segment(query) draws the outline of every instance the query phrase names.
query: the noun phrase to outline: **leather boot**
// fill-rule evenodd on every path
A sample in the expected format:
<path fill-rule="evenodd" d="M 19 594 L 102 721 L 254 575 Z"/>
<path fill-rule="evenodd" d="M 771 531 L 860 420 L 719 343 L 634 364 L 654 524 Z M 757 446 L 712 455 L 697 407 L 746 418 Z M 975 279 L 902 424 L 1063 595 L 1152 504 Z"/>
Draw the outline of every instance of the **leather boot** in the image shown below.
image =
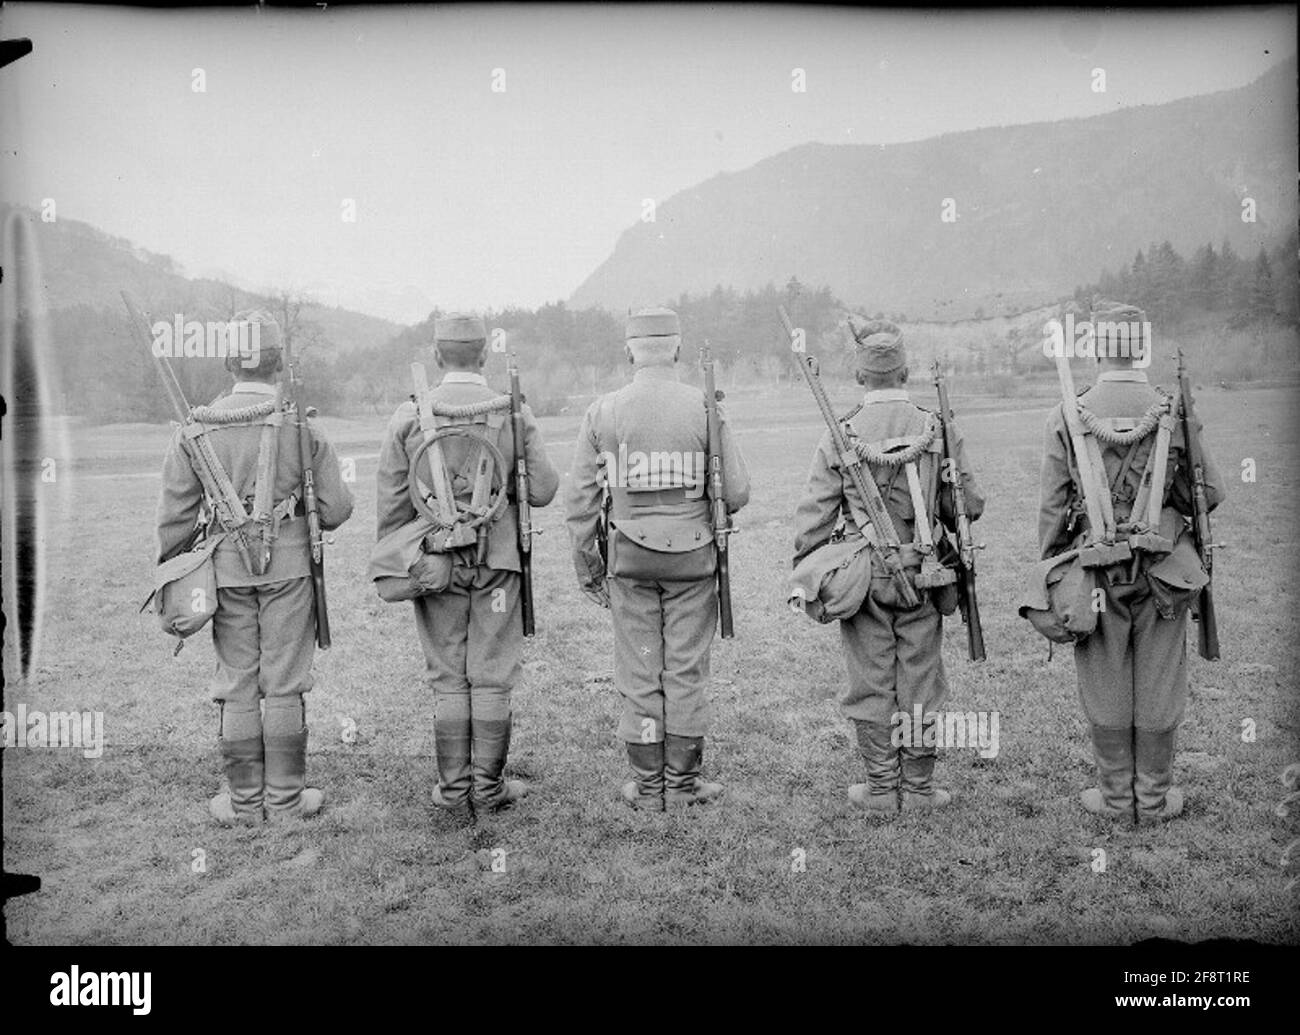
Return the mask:
<path fill-rule="evenodd" d="M 1080 796 L 1081 803 L 1088 812 L 1107 818 L 1132 820 L 1134 807 L 1134 732 L 1131 728 L 1113 729 L 1094 725 L 1090 728 L 1098 775 L 1098 786 L 1084 790 Z"/>
<path fill-rule="evenodd" d="M 469 716 L 435 717 L 435 742 L 438 782 L 432 793 L 433 804 L 462 818 L 472 815 L 471 791 L 472 783 L 471 756 L 471 722 Z"/>
<path fill-rule="evenodd" d="M 687 737 L 666 733 L 664 744 L 664 780 L 666 805 L 692 805 L 713 802 L 722 795 L 723 788 L 722 784 L 706 782 L 700 776 L 705 737 Z"/>
<path fill-rule="evenodd" d="M 474 805 L 476 810 L 498 810 L 508 807 L 528 794 L 528 785 L 522 780 L 505 780 L 502 776 L 509 749 L 511 733 L 511 718 L 501 719 L 472 719 L 473 753 L 472 771 Z"/>
<path fill-rule="evenodd" d="M 1176 729 L 1160 732 L 1145 731 L 1138 729 L 1135 736 L 1136 760 L 1134 786 L 1138 822 L 1151 823 L 1174 818 L 1183 811 L 1184 797 L 1181 789 L 1172 785 L 1172 768 L 1175 750 Z"/>
<path fill-rule="evenodd" d="M 229 790 L 213 797 L 208 804 L 210 813 L 221 825 L 244 824 L 257 825 L 263 821 L 264 793 L 264 762 L 263 741 L 261 736 L 238 740 L 221 739 L 219 743 Z"/>
<path fill-rule="evenodd" d="M 305 726 L 300 733 L 285 735 L 264 735 L 265 769 L 265 806 L 268 820 L 314 816 L 322 807 L 324 795 L 319 789 L 306 786 L 306 753 L 308 730 Z"/>
<path fill-rule="evenodd" d="M 854 720 L 859 753 L 866 767 L 867 779 L 865 783 L 853 784 L 848 789 L 849 801 L 856 806 L 875 814 L 891 814 L 899 811 L 900 766 L 897 748 L 892 743 L 893 726 L 883 723 Z"/>
<path fill-rule="evenodd" d="M 901 781 L 901 807 L 905 810 L 924 810 L 942 808 L 951 802 L 951 792 L 933 786 L 932 779 L 937 759 L 935 754 L 911 754 L 904 750 L 900 755 Z"/>
<path fill-rule="evenodd" d="M 665 811 L 665 747 L 663 742 L 648 743 L 628 742 L 626 746 L 630 766 L 635 778 L 622 785 L 622 796 L 629 805 L 638 810 L 655 811 Z"/>

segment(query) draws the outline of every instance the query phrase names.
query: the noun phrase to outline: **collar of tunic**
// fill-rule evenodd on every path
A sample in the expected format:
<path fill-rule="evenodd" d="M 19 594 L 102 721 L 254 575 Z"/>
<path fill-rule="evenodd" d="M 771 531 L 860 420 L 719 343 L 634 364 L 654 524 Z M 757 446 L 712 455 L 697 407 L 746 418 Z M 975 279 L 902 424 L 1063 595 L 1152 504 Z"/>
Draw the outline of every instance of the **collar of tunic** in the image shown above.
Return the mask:
<path fill-rule="evenodd" d="M 476 373 L 465 371 L 448 371 L 444 376 L 441 383 L 446 384 L 451 383 L 474 384 L 486 387 L 487 383 L 483 375 Z"/>
<path fill-rule="evenodd" d="M 272 396 L 276 395 L 276 386 L 265 382 L 251 381 L 240 381 L 233 384 L 232 394 L 252 394 Z"/>
<path fill-rule="evenodd" d="M 878 403 L 900 401 L 911 401 L 907 389 L 896 388 L 894 389 L 877 389 L 866 392 L 864 399 L 864 406 Z"/>
<path fill-rule="evenodd" d="M 1145 371 L 1136 369 L 1105 370 L 1096 377 L 1098 382 L 1108 381 L 1117 382 L 1128 382 L 1149 383 Z"/>
<path fill-rule="evenodd" d="M 675 366 L 646 366 L 636 368 L 633 377 L 633 381 L 657 380 L 678 381 L 678 374 Z"/>

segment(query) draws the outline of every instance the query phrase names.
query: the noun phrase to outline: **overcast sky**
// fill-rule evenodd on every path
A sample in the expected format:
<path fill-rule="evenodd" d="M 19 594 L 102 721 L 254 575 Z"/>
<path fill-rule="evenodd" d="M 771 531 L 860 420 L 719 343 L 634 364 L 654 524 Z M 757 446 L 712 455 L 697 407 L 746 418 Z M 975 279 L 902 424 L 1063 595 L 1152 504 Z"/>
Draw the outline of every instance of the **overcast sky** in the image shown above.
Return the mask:
<path fill-rule="evenodd" d="M 407 320 L 415 317 L 385 295 L 409 288 L 445 308 L 528 305 L 566 297 L 611 251 L 620 232 L 641 217 L 642 205 L 802 143 L 894 143 L 972 128 L 1082 116 L 1241 86 L 1295 52 L 1294 8 L 1137 13 L 883 11 L 786 7 L 501 7 L 162 12 L 9 4 L 0 13 L 4 37 L 31 36 L 35 53 L 0 71 L 0 189 L 5 199 L 35 207 L 53 197 L 59 217 L 82 220 L 178 260 L 193 274 L 221 271 L 252 287 L 306 287 L 321 300 Z M 1105 69 L 1106 92 L 1091 89 L 1095 67 Z M 792 90 L 794 69 L 804 69 L 806 93 Z M 344 199 L 355 199 L 356 222 L 344 221 Z M 203 69 L 206 92 L 194 92 L 193 69 Z"/>

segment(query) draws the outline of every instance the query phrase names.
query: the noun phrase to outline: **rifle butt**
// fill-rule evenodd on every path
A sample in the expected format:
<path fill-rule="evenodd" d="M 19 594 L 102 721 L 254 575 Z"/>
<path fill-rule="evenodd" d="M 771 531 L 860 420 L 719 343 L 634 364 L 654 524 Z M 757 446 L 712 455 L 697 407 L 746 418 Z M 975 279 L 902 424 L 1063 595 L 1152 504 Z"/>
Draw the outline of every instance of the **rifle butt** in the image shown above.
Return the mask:
<path fill-rule="evenodd" d="M 312 575 L 316 622 L 316 644 L 322 650 L 331 648 L 332 640 L 325 591 L 325 583 L 323 569 L 314 567 Z"/>
<path fill-rule="evenodd" d="M 1217 627 L 1217 621 L 1211 585 L 1207 585 L 1201 592 L 1198 610 L 1198 652 L 1205 660 L 1218 660 L 1220 656 L 1220 648 Z"/>
<path fill-rule="evenodd" d="M 535 614 L 532 575 L 531 555 L 525 552 L 521 557 L 521 610 L 524 637 L 531 637 L 535 635 Z"/>
<path fill-rule="evenodd" d="M 971 661 L 981 661 L 986 659 L 986 655 L 982 627 L 973 575 L 967 571 L 963 579 L 965 603 L 964 613 L 967 629 L 968 655 Z"/>
<path fill-rule="evenodd" d="M 730 586 L 729 566 L 726 550 L 718 552 L 718 570 L 717 574 L 718 584 L 720 633 L 723 639 L 734 638 L 734 626 Z"/>

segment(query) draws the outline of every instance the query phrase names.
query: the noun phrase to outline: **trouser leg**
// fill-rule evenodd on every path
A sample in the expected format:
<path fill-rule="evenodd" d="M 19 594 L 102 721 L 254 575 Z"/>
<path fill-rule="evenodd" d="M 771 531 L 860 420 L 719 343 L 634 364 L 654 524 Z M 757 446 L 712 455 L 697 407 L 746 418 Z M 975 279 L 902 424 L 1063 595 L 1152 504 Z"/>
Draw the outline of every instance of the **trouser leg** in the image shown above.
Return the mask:
<path fill-rule="evenodd" d="M 512 689 L 518 680 L 522 665 L 521 575 L 516 572 L 481 569 L 470 595 L 467 667 L 472 713 L 473 797 L 477 808 L 498 808 L 511 803 L 526 794 L 527 788 L 523 781 L 503 779 L 512 733 Z"/>
<path fill-rule="evenodd" d="M 614 637 L 614 680 L 624 704 L 618 730 L 618 737 L 626 743 L 656 743 L 664 740 L 665 724 L 663 614 L 660 589 L 657 584 L 616 577 L 609 580 Z"/>
<path fill-rule="evenodd" d="M 1114 582 L 1104 571 L 1098 576 L 1097 587 L 1103 591 L 1095 629 L 1074 647 L 1080 702 L 1089 726 L 1097 772 L 1097 787 L 1084 790 L 1079 799 L 1088 811 L 1113 818 L 1129 818 L 1133 815 L 1135 754 L 1134 746 L 1135 670 L 1132 603 L 1136 592 L 1135 584 Z"/>
<path fill-rule="evenodd" d="M 936 738 L 926 727 L 938 719 L 926 721 L 925 716 L 942 709 L 948 698 L 948 687 L 942 660 L 942 617 L 926 593 L 921 607 L 911 611 L 898 611 L 892 616 L 896 664 L 895 680 L 897 705 L 900 712 L 914 718 L 919 707 L 923 719 L 921 730 L 912 729 L 911 744 L 904 742 L 900 747 L 902 807 L 939 807 L 948 803 L 951 797 L 948 791 L 933 787 L 933 775 L 937 760 Z"/>
<path fill-rule="evenodd" d="M 323 793 L 306 785 L 306 756 L 308 736 L 303 695 L 311 689 L 311 665 L 315 647 L 315 620 L 313 590 L 310 578 L 300 578 L 258 587 L 261 654 L 260 684 L 265 703 L 264 726 L 268 818 L 315 814 L 323 803 Z"/>
<path fill-rule="evenodd" d="M 712 577 L 705 579 L 661 583 L 663 655 L 662 679 L 665 712 L 664 777 L 666 804 L 698 804 L 717 799 L 724 789 L 721 784 L 704 781 L 701 776 L 708 723 L 707 684 L 709 679 L 711 647 L 717 619 L 716 581 Z"/>
<path fill-rule="evenodd" d="M 470 599 L 462 568 L 455 568 L 450 586 L 441 593 L 417 598 L 413 601 L 417 628 L 426 664 L 426 679 L 434 693 L 434 729 L 437 758 L 438 784 L 434 796 L 435 804 L 455 810 L 468 810 L 472 784 L 471 759 L 471 715 L 470 690 L 466 668 Z"/>
<path fill-rule="evenodd" d="M 1185 604 L 1175 609 L 1174 618 L 1161 618 L 1150 596 L 1133 607 L 1136 705 L 1135 709 L 1136 743 L 1135 789 L 1138 821 L 1169 819 L 1182 813 L 1184 802 L 1182 790 L 1172 784 L 1177 728 L 1184 716 L 1187 696 L 1187 615 L 1190 607 Z"/>
<path fill-rule="evenodd" d="M 228 789 L 209 800 L 209 811 L 222 824 L 256 822 L 262 820 L 265 797 L 263 735 L 259 682 L 260 644 L 256 588 L 218 588 L 218 608 L 211 623 L 216 665 L 210 685 L 213 698 L 219 705 L 218 745 Z"/>

